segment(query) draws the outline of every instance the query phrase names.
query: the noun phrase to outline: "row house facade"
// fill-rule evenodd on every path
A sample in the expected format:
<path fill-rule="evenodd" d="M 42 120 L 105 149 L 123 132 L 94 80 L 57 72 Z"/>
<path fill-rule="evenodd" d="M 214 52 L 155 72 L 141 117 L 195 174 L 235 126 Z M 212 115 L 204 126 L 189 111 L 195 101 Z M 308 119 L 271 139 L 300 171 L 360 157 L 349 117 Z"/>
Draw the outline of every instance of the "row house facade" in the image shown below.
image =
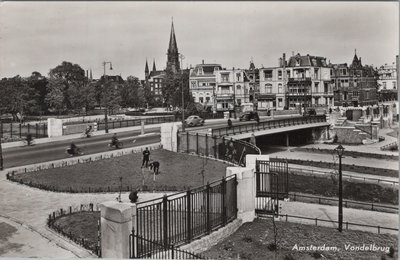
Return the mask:
<path fill-rule="evenodd" d="M 205 64 L 203 59 L 202 64 L 197 64 L 194 68 L 190 69 L 189 80 L 189 90 L 193 97 L 195 102 L 201 104 L 205 107 L 209 109 L 216 110 L 216 73 L 222 69 L 221 64 Z"/>
<path fill-rule="evenodd" d="M 326 58 L 307 55 L 303 56 L 299 54 L 292 56 L 287 62 L 284 54 L 279 63 L 279 67 L 264 68 L 260 69 L 260 89 L 257 97 L 259 110 L 268 109 L 280 110 L 287 109 L 295 109 L 299 107 L 307 107 L 324 106 L 328 107 L 333 105 L 333 89 L 331 83 L 331 69 L 326 62 Z"/>
<path fill-rule="evenodd" d="M 378 75 L 378 91 L 379 99 L 380 101 L 393 100 L 397 100 L 397 67 L 395 62 L 391 63 L 393 64 L 384 64 L 386 65 L 380 67 L 377 71 Z"/>
<path fill-rule="evenodd" d="M 359 57 L 355 54 L 351 65 L 349 67 L 347 63 L 341 64 L 336 64 L 332 65 L 332 75 L 335 99 L 335 106 L 358 106 L 373 105 L 378 103 L 377 87 L 378 85 L 376 72 L 372 66 L 363 66 Z"/>
<path fill-rule="evenodd" d="M 235 109 L 235 107 L 239 106 L 243 103 L 248 103 L 250 94 L 249 89 L 249 80 L 246 73 L 244 69 L 236 69 L 234 68 L 230 70 L 220 70 L 216 71 L 216 82 L 215 99 L 216 111 L 231 111 Z"/>

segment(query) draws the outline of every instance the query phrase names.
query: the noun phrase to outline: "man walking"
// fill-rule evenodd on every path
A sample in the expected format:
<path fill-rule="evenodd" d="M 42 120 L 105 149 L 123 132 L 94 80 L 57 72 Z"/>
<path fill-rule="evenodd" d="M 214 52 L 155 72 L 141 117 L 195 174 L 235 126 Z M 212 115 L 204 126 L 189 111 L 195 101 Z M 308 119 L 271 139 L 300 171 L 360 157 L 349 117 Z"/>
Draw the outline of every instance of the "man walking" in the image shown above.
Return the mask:
<path fill-rule="evenodd" d="M 148 148 L 147 146 L 143 152 L 143 156 L 142 167 L 143 168 L 144 164 L 147 169 L 148 165 L 150 153 L 150 150 L 149 152 Z"/>

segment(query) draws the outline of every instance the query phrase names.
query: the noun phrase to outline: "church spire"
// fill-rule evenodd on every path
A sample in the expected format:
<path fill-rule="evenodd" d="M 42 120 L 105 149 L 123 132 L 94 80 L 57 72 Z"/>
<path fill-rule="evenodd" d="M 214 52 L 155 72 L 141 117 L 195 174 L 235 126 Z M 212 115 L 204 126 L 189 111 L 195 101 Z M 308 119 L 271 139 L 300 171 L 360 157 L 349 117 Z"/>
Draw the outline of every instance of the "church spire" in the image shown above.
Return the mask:
<path fill-rule="evenodd" d="M 153 59 L 153 66 L 152 71 L 156 71 L 155 59 Z"/>
<path fill-rule="evenodd" d="M 180 70 L 179 58 L 179 54 L 177 44 L 174 28 L 174 24 L 172 19 L 169 45 L 167 55 L 167 69 L 171 69 L 174 72 L 176 72 Z"/>
<path fill-rule="evenodd" d="M 146 58 L 145 70 L 145 74 L 148 74 L 149 72 L 148 63 Z"/>

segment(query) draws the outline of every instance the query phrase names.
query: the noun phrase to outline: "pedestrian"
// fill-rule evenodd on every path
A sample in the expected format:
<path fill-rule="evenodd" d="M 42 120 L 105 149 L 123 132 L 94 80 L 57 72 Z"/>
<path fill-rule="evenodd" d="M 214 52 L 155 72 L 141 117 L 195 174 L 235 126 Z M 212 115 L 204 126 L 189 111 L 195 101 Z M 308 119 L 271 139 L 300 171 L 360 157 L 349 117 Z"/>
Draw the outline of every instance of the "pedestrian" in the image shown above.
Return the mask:
<path fill-rule="evenodd" d="M 260 123 L 260 119 L 258 113 L 255 114 L 255 119 L 258 125 Z"/>
<path fill-rule="evenodd" d="M 154 174 L 158 175 L 159 173 L 159 169 L 160 163 L 157 161 L 153 161 L 149 164 L 150 170 L 153 170 L 154 172 Z"/>
<path fill-rule="evenodd" d="M 142 166 L 143 168 L 144 164 L 147 169 L 148 167 L 150 152 L 148 149 L 148 148 L 147 146 L 143 152 L 143 157 Z"/>
<path fill-rule="evenodd" d="M 228 128 L 232 128 L 232 122 L 230 118 L 229 117 L 227 122 L 228 124 Z"/>

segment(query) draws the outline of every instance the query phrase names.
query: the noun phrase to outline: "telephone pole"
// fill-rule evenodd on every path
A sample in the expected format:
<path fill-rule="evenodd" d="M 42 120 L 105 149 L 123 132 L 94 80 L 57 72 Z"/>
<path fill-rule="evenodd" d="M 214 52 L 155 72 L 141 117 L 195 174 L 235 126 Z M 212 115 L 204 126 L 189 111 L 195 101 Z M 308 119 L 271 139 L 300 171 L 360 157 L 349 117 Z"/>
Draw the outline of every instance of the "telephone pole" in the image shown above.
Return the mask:
<path fill-rule="evenodd" d="M 107 81 L 106 76 L 106 65 L 109 64 L 110 64 L 110 70 L 112 70 L 112 64 L 113 63 L 104 61 L 102 64 L 103 66 L 103 76 L 104 82 L 103 87 L 104 85 L 103 91 L 104 93 L 104 88 L 107 87 L 106 84 Z M 108 104 L 104 104 L 105 106 L 104 110 L 105 116 L 104 121 L 105 119 L 105 133 L 107 133 L 109 132 L 108 125 Z"/>

